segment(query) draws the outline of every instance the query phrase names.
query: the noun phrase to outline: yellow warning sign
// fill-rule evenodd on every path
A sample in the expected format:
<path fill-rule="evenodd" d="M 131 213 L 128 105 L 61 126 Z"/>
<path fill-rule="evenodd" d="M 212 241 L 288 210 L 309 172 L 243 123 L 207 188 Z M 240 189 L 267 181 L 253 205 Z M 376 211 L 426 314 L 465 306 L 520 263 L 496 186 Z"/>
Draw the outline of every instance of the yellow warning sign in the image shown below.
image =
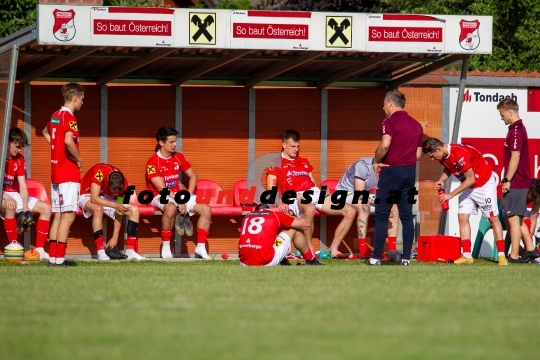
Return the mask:
<path fill-rule="evenodd" d="M 189 35 L 189 43 L 199 45 L 216 45 L 216 13 L 198 13 L 190 12 L 189 15 L 190 22 Z"/>
<path fill-rule="evenodd" d="M 326 16 L 326 47 L 345 48 L 352 48 L 352 16 Z"/>

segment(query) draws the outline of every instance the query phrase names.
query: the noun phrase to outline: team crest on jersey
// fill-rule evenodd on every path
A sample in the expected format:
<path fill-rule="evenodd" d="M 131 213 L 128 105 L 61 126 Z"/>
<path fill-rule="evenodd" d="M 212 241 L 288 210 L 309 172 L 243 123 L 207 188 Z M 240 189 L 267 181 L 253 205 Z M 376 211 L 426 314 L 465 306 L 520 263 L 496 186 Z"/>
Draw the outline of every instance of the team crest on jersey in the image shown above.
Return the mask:
<path fill-rule="evenodd" d="M 177 171 L 179 170 L 179 165 L 176 161 L 174 164 L 174 170 Z"/>
<path fill-rule="evenodd" d="M 281 246 L 283 242 L 281 238 L 280 240 L 279 236 L 278 238 L 276 238 L 273 245 L 276 247 L 280 247 Z"/>
<path fill-rule="evenodd" d="M 60 41 L 66 42 L 71 40 L 75 37 L 76 31 L 74 22 L 75 10 L 63 11 L 57 9 L 53 11 L 53 15 L 55 20 L 53 27 L 53 34 L 56 39 Z"/>
<path fill-rule="evenodd" d="M 148 165 L 147 168 L 147 173 L 150 174 L 155 174 L 156 172 L 155 166 L 151 165 Z"/>
<path fill-rule="evenodd" d="M 103 180 L 104 176 L 102 172 L 100 171 L 102 170 L 98 170 L 96 174 L 95 173 L 95 178 L 99 181 L 101 182 Z"/>
<path fill-rule="evenodd" d="M 74 131 L 78 131 L 77 122 L 73 121 L 70 121 L 69 124 L 69 128 L 73 130 Z"/>
<path fill-rule="evenodd" d="M 471 21 L 461 20 L 459 24 L 460 24 L 461 31 L 459 37 L 459 42 L 461 47 L 466 50 L 475 50 L 479 46 L 480 42 L 479 30 L 480 22 L 477 20 Z"/>

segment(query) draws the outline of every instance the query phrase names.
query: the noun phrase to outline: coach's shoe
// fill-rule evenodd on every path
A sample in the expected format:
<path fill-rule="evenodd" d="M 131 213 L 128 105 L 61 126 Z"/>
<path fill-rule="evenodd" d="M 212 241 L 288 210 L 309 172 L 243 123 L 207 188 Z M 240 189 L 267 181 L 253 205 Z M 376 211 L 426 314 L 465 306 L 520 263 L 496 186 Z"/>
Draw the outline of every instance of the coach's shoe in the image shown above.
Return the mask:
<path fill-rule="evenodd" d="M 460 258 L 454 261 L 454 264 L 472 264 L 474 263 L 474 259 L 472 257 L 470 258 L 463 256 L 460 257 Z"/>
<path fill-rule="evenodd" d="M 177 214 L 175 224 L 175 229 L 176 233 L 180 236 L 183 236 L 185 231 L 184 230 L 184 216 L 181 214 Z"/>
<path fill-rule="evenodd" d="M 183 224 L 184 222 L 184 228 L 186 236 L 193 236 L 194 230 L 193 225 L 190 219 L 190 217 L 188 213 L 187 213 L 185 214 L 184 215 L 184 219 Z"/>
<path fill-rule="evenodd" d="M 126 251 L 127 259 L 130 260 L 145 260 L 146 258 L 140 255 L 132 249 L 127 249 Z"/>
<path fill-rule="evenodd" d="M 98 250 L 97 259 L 101 261 L 107 261 L 111 259 L 107 254 L 107 250 Z M 107 249 L 109 249 L 108 247 Z"/>
<path fill-rule="evenodd" d="M 373 258 L 369 258 L 367 262 L 365 263 L 369 266 L 381 266 L 381 260 L 380 260 Z"/>
<path fill-rule="evenodd" d="M 212 258 L 207 254 L 206 250 L 205 243 L 198 243 L 195 249 L 195 257 L 197 258 L 201 258 L 206 260 L 210 260 Z"/>
<path fill-rule="evenodd" d="M 498 258 L 498 265 L 501 266 L 506 266 L 508 265 L 508 261 L 504 255 L 499 255 Z"/>
<path fill-rule="evenodd" d="M 517 263 L 515 264 L 521 263 L 525 263 L 529 262 L 529 259 L 527 257 L 523 257 L 521 256 L 516 259 L 514 259 L 510 256 L 508 256 L 507 259 L 508 263 Z"/>
<path fill-rule="evenodd" d="M 410 266 L 410 260 L 404 259 L 401 260 L 401 265 L 404 266 Z"/>
<path fill-rule="evenodd" d="M 325 264 L 321 263 L 315 258 L 312 259 L 308 261 L 306 261 L 306 265 L 311 266 L 325 266 Z"/>

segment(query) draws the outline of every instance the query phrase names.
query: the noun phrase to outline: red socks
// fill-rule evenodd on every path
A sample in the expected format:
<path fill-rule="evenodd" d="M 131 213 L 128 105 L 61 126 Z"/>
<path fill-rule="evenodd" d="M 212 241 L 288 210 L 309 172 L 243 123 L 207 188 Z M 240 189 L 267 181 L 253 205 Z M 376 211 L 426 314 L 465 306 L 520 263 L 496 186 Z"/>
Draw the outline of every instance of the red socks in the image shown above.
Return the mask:
<path fill-rule="evenodd" d="M 94 240 L 97 250 L 104 250 L 104 237 L 105 236 L 101 235 L 94 239 Z"/>
<path fill-rule="evenodd" d="M 312 260 L 314 257 L 313 253 L 312 253 L 311 249 L 307 248 L 309 249 L 302 255 L 305 260 L 308 261 Z"/>
<path fill-rule="evenodd" d="M 461 245 L 463 253 L 470 253 L 471 251 L 471 240 L 469 239 L 464 239 L 466 240 L 461 240 Z"/>
<path fill-rule="evenodd" d="M 368 247 L 366 238 L 360 238 L 358 240 L 359 256 L 362 257 L 367 257 L 371 256 L 371 252 Z"/>
<path fill-rule="evenodd" d="M 17 222 L 15 218 L 5 218 L 4 221 L 4 225 L 6 232 L 8 241 L 10 244 L 13 240 L 17 241 L 18 234 L 17 231 Z"/>
<path fill-rule="evenodd" d="M 126 240 L 126 244 L 127 250 L 129 250 L 131 249 L 136 251 L 137 239 L 136 237 L 128 236 Z"/>
<path fill-rule="evenodd" d="M 500 253 L 504 253 L 505 249 L 505 241 L 503 240 L 496 240 L 495 243 L 496 243 L 497 251 Z"/>
<path fill-rule="evenodd" d="M 198 244 L 202 244 L 206 243 L 208 235 L 209 235 L 209 231 L 204 229 L 198 228 L 196 229 L 197 233 L 197 242 Z"/>
<path fill-rule="evenodd" d="M 36 248 L 43 248 L 46 241 L 50 226 L 50 220 L 38 219 L 36 227 L 37 234 L 36 235 Z"/>
<path fill-rule="evenodd" d="M 57 241 L 55 240 L 49 240 L 49 252 L 48 250 L 49 256 L 50 258 L 54 258 L 56 257 L 57 249 Z"/>
<path fill-rule="evenodd" d="M 67 245 L 67 243 L 57 242 L 56 249 L 56 258 L 59 259 L 64 259 L 65 257 Z"/>
<path fill-rule="evenodd" d="M 172 229 L 166 230 L 162 229 L 161 231 L 161 235 L 162 241 L 170 241 L 172 236 Z"/>
<path fill-rule="evenodd" d="M 396 245 L 396 237 L 388 237 L 388 243 L 387 250 L 390 251 L 395 251 L 397 250 Z"/>

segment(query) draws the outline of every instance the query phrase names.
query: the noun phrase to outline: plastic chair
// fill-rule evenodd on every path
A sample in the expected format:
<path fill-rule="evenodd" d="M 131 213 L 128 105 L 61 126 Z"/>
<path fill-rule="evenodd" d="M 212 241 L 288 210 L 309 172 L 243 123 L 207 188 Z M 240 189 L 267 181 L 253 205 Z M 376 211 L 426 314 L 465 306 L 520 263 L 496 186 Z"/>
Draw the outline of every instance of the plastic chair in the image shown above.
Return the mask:
<path fill-rule="evenodd" d="M 220 185 L 213 181 L 204 179 L 200 179 L 197 181 L 197 185 L 194 191 L 198 198 L 198 203 L 209 203 L 207 204 L 213 207 L 228 206 L 234 201 L 230 198 L 233 192 L 232 191 L 227 194 L 227 196 L 224 196 L 225 192 L 224 193 Z M 221 201 L 218 204 L 218 198 Z"/>
<path fill-rule="evenodd" d="M 241 195 L 244 191 L 252 189 L 253 187 L 257 188 L 257 186 L 262 187 L 262 185 L 252 180 L 248 181 L 243 179 L 236 182 L 234 186 L 234 206 L 240 206 L 244 208 L 254 208 L 258 204 L 260 199 L 241 199 Z M 255 195 L 258 193 L 255 191 Z M 246 201 L 247 200 L 253 200 L 251 201 Z"/>
<path fill-rule="evenodd" d="M 335 192 L 337 186 L 339 182 L 338 180 L 332 180 L 328 179 L 326 180 L 321 182 L 320 184 L 320 188 L 324 187 L 322 186 L 327 186 L 328 190 L 327 190 L 330 194 L 334 192 Z"/>
<path fill-rule="evenodd" d="M 29 195 L 38 199 L 46 203 L 50 203 L 44 186 L 39 182 L 35 180 L 26 178 L 26 182 L 27 186 Z"/>

